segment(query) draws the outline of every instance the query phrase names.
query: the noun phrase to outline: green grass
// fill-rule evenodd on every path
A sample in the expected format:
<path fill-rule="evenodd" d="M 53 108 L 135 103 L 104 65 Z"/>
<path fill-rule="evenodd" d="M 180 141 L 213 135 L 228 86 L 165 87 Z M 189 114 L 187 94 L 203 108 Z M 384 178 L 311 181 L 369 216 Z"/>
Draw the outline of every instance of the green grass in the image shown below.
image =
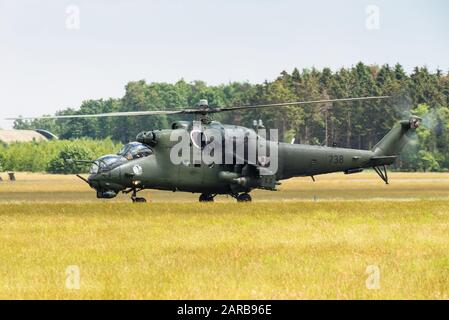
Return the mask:
<path fill-rule="evenodd" d="M 199 204 L 196 195 L 166 192 L 147 192 L 146 196 L 153 201 L 146 204 L 131 204 L 126 196 L 113 201 L 97 201 L 93 192 L 80 181 L 70 176 L 19 174 L 17 183 L 0 182 L 0 298 L 5 299 L 90 299 L 132 299 L 360 299 L 449 299 L 449 174 L 393 174 L 391 186 L 382 185 L 372 173 L 351 176 L 333 175 L 320 177 L 315 184 L 306 179 L 293 179 L 285 182 L 279 192 L 256 191 L 252 204 L 239 204 L 223 196 L 217 203 Z M 66 268 L 73 264 L 80 268 L 80 290 L 66 289 Z M 377 266 L 380 271 L 380 289 L 366 288 L 367 266 Z"/>
<path fill-rule="evenodd" d="M 291 202 L 242 204 L 219 203 L 215 204 L 173 204 L 163 203 L 132 205 L 119 203 L 77 204 L 0 204 L 0 254 L 2 261 L 0 268 L 0 298 L 74 298 L 227 299 L 315 299 L 428 298 L 445 299 L 449 298 L 449 228 L 448 201 L 439 200 L 386 202 L 374 201 L 353 201 Z M 80 290 L 70 290 L 65 287 L 65 271 L 68 265 L 79 265 L 81 276 Z M 381 273 L 379 290 L 366 289 L 366 268 L 370 265 L 379 266 Z"/>

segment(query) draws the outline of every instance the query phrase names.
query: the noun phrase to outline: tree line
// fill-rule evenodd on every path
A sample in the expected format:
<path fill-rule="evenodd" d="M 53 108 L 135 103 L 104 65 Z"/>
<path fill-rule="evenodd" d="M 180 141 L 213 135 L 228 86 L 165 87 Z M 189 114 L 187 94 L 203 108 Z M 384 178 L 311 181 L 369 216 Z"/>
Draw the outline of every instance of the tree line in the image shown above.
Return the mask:
<path fill-rule="evenodd" d="M 299 143 L 366 149 L 372 148 L 399 119 L 407 119 L 411 113 L 423 117 L 424 125 L 396 165 L 396 169 L 444 171 L 449 169 L 449 74 L 440 70 L 432 71 L 425 67 L 416 67 L 410 74 L 406 73 L 401 65 L 367 65 L 360 62 L 354 66 L 333 71 L 328 68 L 295 69 L 290 73 L 284 71 L 274 80 L 256 84 L 245 82 L 233 82 L 212 87 L 201 81 L 187 82 L 182 79 L 173 84 L 156 82 L 148 83 L 143 80 L 128 82 L 123 98 L 113 99 L 85 100 L 78 109 L 69 108 L 59 111 L 57 115 L 89 114 L 126 111 L 159 110 L 175 110 L 194 106 L 201 99 L 207 99 L 210 106 L 230 106 L 353 97 L 388 95 L 393 97 L 387 100 L 311 105 L 299 107 L 269 108 L 233 112 L 214 115 L 214 119 L 225 123 L 238 124 L 251 127 L 254 120 L 262 119 L 266 127 L 279 129 L 279 138 L 286 142 L 294 138 Z M 193 120 L 191 115 L 159 116 L 52 120 L 16 121 L 14 127 L 18 129 L 39 128 L 49 130 L 63 139 L 109 139 L 123 143 L 134 140 L 137 133 L 144 130 L 167 128 L 173 120 Z"/>

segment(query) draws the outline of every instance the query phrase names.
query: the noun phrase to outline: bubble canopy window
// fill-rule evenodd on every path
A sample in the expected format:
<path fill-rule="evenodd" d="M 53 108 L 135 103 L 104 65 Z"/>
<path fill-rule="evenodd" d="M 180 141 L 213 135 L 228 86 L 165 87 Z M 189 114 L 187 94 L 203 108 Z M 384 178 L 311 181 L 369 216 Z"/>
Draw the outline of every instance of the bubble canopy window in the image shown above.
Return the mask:
<path fill-rule="evenodd" d="M 152 155 L 153 151 L 147 146 L 137 142 L 132 142 L 123 146 L 117 155 L 107 155 L 100 158 L 96 160 L 90 169 L 90 174 L 96 174 L 99 172 L 106 172 L 115 168 L 128 161 L 145 157 Z"/>
<path fill-rule="evenodd" d="M 131 160 L 149 156 L 149 155 L 153 154 L 153 151 L 147 146 L 141 143 L 137 142 L 132 142 L 123 146 L 121 150 L 118 153 L 118 155 L 123 157 L 127 159 L 127 160 Z"/>

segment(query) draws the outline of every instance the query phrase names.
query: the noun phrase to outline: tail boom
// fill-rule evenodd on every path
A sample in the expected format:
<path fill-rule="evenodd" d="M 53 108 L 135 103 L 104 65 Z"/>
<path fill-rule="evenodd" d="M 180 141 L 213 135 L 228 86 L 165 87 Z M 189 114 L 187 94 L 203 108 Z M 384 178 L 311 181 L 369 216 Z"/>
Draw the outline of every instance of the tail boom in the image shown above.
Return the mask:
<path fill-rule="evenodd" d="M 398 125 L 394 127 L 376 144 L 372 150 L 374 154 L 373 161 L 382 162 L 390 159 L 387 157 L 398 156 L 407 143 L 410 141 L 410 137 L 416 129 L 420 126 L 421 118 L 415 116 L 411 116 L 409 120 L 400 121 Z M 383 164 L 388 164 L 386 163 L 380 163 Z"/>

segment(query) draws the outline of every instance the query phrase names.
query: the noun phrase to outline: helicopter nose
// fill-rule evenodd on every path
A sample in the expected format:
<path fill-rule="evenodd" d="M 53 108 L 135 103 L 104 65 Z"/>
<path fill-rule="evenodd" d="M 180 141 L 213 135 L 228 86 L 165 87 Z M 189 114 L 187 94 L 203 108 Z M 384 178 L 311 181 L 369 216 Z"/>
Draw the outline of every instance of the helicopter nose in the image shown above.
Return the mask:
<path fill-rule="evenodd" d="M 91 187 L 97 189 L 99 186 L 99 175 L 97 174 L 90 174 L 87 179 L 88 182 Z"/>
<path fill-rule="evenodd" d="M 88 176 L 87 181 L 92 188 L 102 192 L 107 191 L 112 191 L 116 192 L 125 189 L 125 186 L 116 178 L 120 177 L 116 174 L 119 172 L 115 172 L 111 170 L 105 174 L 105 172 L 97 173 L 92 173 Z"/>

